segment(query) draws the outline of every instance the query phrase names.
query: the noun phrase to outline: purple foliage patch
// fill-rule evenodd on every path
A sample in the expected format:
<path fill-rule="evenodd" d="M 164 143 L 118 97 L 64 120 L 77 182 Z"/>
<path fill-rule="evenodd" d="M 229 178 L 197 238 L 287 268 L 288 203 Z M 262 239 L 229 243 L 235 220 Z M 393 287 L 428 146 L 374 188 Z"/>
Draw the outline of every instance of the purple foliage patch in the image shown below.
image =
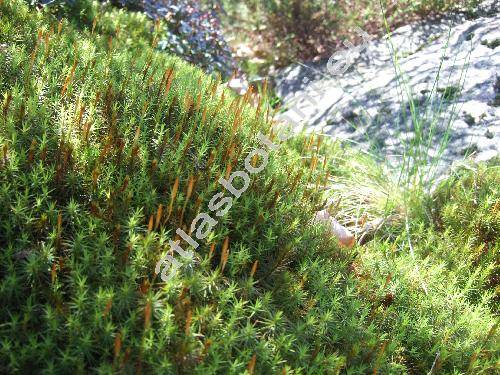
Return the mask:
<path fill-rule="evenodd" d="M 225 77 L 230 76 L 237 67 L 231 51 L 222 33 L 219 17 L 215 8 L 209 9 L 203 9 L 199 1 L 191 0 L 142 0 L 138 1 L 120 0 L 123 6 L 133 6 L 137 7 L 153 20 L 161 19 L 165 21 L 166 25 L 164 29 L 165 35 L 158 45 L 160 49 L 175 54 L 192 63 L 201 67 L 209 73 L 218 72 Z"/>

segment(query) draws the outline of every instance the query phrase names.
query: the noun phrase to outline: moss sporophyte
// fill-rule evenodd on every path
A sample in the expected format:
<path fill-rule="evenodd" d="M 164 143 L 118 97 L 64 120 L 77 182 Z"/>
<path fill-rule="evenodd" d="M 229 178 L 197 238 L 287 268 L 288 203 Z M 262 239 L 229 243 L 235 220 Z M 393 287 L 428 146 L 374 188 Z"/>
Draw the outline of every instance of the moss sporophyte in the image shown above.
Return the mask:
<path fill-rule="evenodd" d="M 250 175 L 261 172 L 267 165 L 269 156 L 267 150 L 260 148 L 256 148 L 248 154 L 245 160 L 245 168 L 248 172 L 240 171 L 233 172 L 226 181 L 222 176 L 217 180 L 232 196 L 225 196 L 223 192 L 219 192 L 212 197 L 208 205 L 209 211 L 215 212 L 216 217 L 224 217 L 232 206 L 233 197 L 237 199 L 247 190 L 250 184 Z M 181 267 L 181 263 L 173 257 L 173 251 L 177 252 L 182 258 L 189 259 L 193 258 L 193 252 L 184 250 L 180 245 L 180 240 L 173 241 L 169 239 L 169 244 L 172 251 L 168 251 L 157 263 L 155 269 L 155 274 L 160 274 L 161 279 L 166 282 L 170 280 L 177 274 L 177 270 Z M 366 47 L 367 42 L 372 38 L 362 30 L 356 27 L 356 32 L 363 38 L 364 42 L 361 46 L 356 47 L 348 42 L 344 43 L 349 51 L 338 54 L 334 53 L 328 61 L 328 70 L 332 75 L 343 74 L 353 63 L 353 55 Z M 202 240 L 208 236 L 218 221 L 204 211 L 197 215 L 193 220 L 190 227 L 190 233 L 194 233 L 197 240 Z M 293 133 L 293 129 L 298 127 L 300 119 L 303 119 L 303 115 L 299 109 L 294 106 L 291 110 L 300 116 L 299 121 L 288 115 L 281 116 L 285 126 L 278 132 L 278 138 L 282 141 L 287 140 Z M 179 227 L 175 233 L 196 250 L 200 244 Z M 278 145 L 272 143 L 270 139 L 259 132 L 257 139 L 264 145 L 273 150 L 277 149 Z M 253 167 L 252 162 L 257 155 L 262 158 L 260 167 Z M 238 189 L 232 184 L 237 177 L 243 181 L 243 186 Z M 321 94 L 321 90 L 312 85 L 310 86 Z M 304 99 L 314 100 L 306 94 Z M 341 60 L 333 65 L 333 59 Z M 170 274 L 166 274 L 170 268 Z"/>
<path fill-rule="evenodd" d="M 260 173 L 267 165 L 269 158 L 268 151 L 264 148 L 255 148 L 249 153 L 245 159 L 245 168 L 247 172 L 243 171 L 236 171 L 231 174 L 228 179 L 220 177 L 218 181 L 231 195 L 226 197 L 224 192 L 220 192 L 214 195 L 209 202 L 208 207 L 211 212 L 215 212 L 215 216 L 222 217 L 228 213 L 233 203 L 233 197 L 237 199 L 247 190 L 250 185 L 250 175 Z M 193 220 L 190 227 L 190 232 L 195 234 L 196 239 L 201 240 L 207 237 L 214 227 L 219 222 L 207 213 L 204 212 L 197 215 Z M 167 252 L 157 263 L 155 269 L 155 273 L 160 275 L 161 279 L 166 282 L 170 280 L 176 275 L 181 263 L 177 260 Z M 193 252 L 184 250 L 180 245 L 180 240 L 173 241 L 169 240 L 170 248 L 184 258 L 189 259 L 193 257 Z M 196 241 L 182 229 L 178 228 L 175 233 L 196 250 L 200 244 Z M 272 150 L 276 150 L 279 147 L 263 134 L 259 133 L 257 137 L 261 144 Z M 285 126 L 283 131 L 278 134 L 278 138 L 282 141 L 286 140 L 292 133 L 290 128 Z M 238 178 L 243 181 L 243 185 L 239 188 L 235 187 L 234 181 Z M 251 165 L 256 163 L 252 163 L 257 157 L 261 157 L 261 163 L 257 166 Z M 171 272 L 167 275 L 168 269 Z"/>

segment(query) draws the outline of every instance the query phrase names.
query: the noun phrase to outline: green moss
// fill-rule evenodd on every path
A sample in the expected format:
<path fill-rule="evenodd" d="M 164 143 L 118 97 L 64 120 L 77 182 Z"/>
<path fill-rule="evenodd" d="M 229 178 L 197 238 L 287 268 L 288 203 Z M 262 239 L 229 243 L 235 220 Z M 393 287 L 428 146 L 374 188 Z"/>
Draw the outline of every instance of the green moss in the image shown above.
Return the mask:
<path fill-rule="evenodd" d="M 315 332 L 306 330 L 300 340 L 288 335 L 290 327 L 302 321 L 307 290 L 296 270 L 311 255 L 345 258 L 334 245 L 308 224 L 320 200 L 320 193 L 304 189 L 309 180 L 316 181 L 327 173 L 321 168 L 311 168 L 311 161 L 301 162 L 300 154 L 286 146 L 271 155 L 267 169 L 253 178 L 251 186 L 197 249 L 195 257 L 172 282 L 164 284 L 154 272 L 156 263 L 167 250 L 176 228 L 186 229 L 198 212 L 206 211 L 211 196 L 222 188 L 216 181 L 230 170 L 244 169 L 245 156 L 257 144 L 256 131 L 268 134 L 271 124 L 266 103 L 257 111 L 227 90 L 222 94 L 221 83 L 178 59 L 154 51 L 140 30 L 153 26 L 137 16 L 103 7 L 95 24 L 75 28 L 64 19 L 59 22 L 51 14 L 32 12 L 21 1 L 2 2 L 1 40 L 8 45 L 0 56 L 2 106 L 0 140 L 2 153 L 0 174 L 1 270 L 1 366 L 11 372 L 37 368 L 65 372 L 75 370 L 141 369 L 146 372 L 242 372 L 255 353 L 258 357 L 256 370 L 277 373 L 287 363 L 294 368 L 301 368 L 305 357 L 310 365 L 323 367 L 322 361 L 336 362 L 341 355 Z M 221 251 L 227 238 L 229 255 L 224 268 Z M 336 274 L 346 271 L 344 262 L 335 267 Z M 257 260 L 258 266 L 253 276 L 250 271 Z M 276 288 L 284 280 L 289 286 Z"/>
<path fill-rule="evenodd" d="M 59 21 L 52 14 L 31 12 L 21 0 L 0 2 L 0 264 L 0 370 L 7 373 L 38 372 L 243 373 L 253 367 L 255 373 L 369 373 L 422 373 L 430 369 L 439 350 L 443 371 L 487 373 L 495 364 L 493 317 L 494 301 L 491 296 L 492 254 L 474 264 L 477 246 L 487 243 L 498 251 L 498 217 L 488 213 L 488 206 L 497 195 L 497 180 L 488 173 L 479 192 L 478 215 L 469 227 L 459 212 L 470 209 L 469 194 L 476 189 L 471 176 L 452 183 L 450 193 L 443 193 L 433 220 L 414 219 L 411 237 L 418 258 L 407 256 L 407 237 L 400 228 L 381 231 L 368 246 L 341 250 L 324 229 L 311 223 L 314 212 L 322 207 L 325 196 L 321 191 L 329 176 L 341 182 L 349 197 L 337 206 L 346 216 L 362 203 L 371 217 L 399 212 L 400 193 L 373 160 L 318 137 L 297 136 L 272 153 L 264 171 L 252 177 L 250 188 L 237 200 L 173 280 L 164 284 L 154 272 L 156 263 L 167 250 L 176 228 L 187 229 L 195 215 L 206 210 L 211 196 L 221 190 L 216 177 L 244 168 L 245 155 L 257 145 L 257 131 L 272 136 L 277 130 L 265 99 L 258 110 L 219 86 L 219 82 L 180 60 L 154 51 L 147 29 L 153 26 L 141 16 L 93 3 L 87 8 L 99 16 L 96 22 Z M 470 257 L 453 263 L 462 250 Z M 423 280 L 428 286 L 428 296 L 419 288 Z M 425 273 L 415 276 L 416 262 Z M 457 195 L 457 206 L 446 194 Z M 451 229 L 464 228 L 467 236 Z M 384 190 L 377 195 L 375 185 Z"/>

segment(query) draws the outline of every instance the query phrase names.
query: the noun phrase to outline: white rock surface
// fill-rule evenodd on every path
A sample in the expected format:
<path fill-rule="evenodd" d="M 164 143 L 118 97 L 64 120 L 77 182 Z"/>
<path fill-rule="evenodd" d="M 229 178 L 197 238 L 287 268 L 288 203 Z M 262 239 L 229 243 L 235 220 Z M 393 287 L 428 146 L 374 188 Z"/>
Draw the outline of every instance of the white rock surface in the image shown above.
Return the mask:
<path fill-rule="evenodd" d="M 500 23 L 499 2 L 490 2 L 488 11 L 479 12 L 484 17 L 468 20 L 462 15 L 455 15 L 442 20 L 427 21 L 402 27 L 392 33 L 390 40 L 397 53 L 402 74 L 396 74 L 391 45 L 386 37 L 370 42 L 365 50 L 361 52 L 347 72 L 338 76 L 331 76 L 326 68 L 326 62 L 292 66 L 280 72 L 275 79 L 277 93 L 283 100 L 285 109 L 295 107 L 302 112 L 289 110 L 280 116 L 293 118 L 309 131 L 326 133 L 334 137 L 349 140 L 363 148 L 387 158 L 396 165 L 402 160 L 402 155 L 410 149 L 410 142 L 420 133 L 429 143 L 428 156 L 438 155 L 443 137 L 449 128 L 449 144 L 442 156 L 442 167 L 470 153 L 479 160 L 486 160 L 499 155 L 500 145 Z M 407 81 L 413 97 L 418 115 L 418 121 L 412 120 L 402 79 Z M 460 91 L 456 99 L 451 99 L 456 91 Z"/>

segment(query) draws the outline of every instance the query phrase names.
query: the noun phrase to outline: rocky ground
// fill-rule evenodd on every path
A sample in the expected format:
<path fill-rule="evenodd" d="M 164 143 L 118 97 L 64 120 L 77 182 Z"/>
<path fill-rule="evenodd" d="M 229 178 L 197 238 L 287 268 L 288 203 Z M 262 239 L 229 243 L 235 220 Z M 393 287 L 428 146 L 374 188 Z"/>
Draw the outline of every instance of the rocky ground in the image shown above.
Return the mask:
<path fill-rule="evenodd" d="M 343 75 L 331 76 L 326 67 L 326 62 L 294 65 L 280 72 L 275 79 L 277 93 L 283 100 L 284 114 L 293 118 L 309 131 L 325 133 L 337 138 L 348 140 L 397 164 L 410 149 L 413 141 L 418 143 L 430 162 L 434 156 L 443 154 L 439 158 L 444 166 L 469 154 L 477 160 L 488 160 L 500 153 L 500 3 L 489 1 L 479 7 L 474 14 L 457 14 L 439 19 L 428 20 L 399 28 L 390 35 L 370 42 L 364 50 L 358 53 L 351 67 Z M 413 100 L 415 116 L 411 116 L 409 96 Z M 393 58 L 395 50 L 399 62 L 396 69 Z M 294 106 L 302 112 L 287 110 Z"/>

